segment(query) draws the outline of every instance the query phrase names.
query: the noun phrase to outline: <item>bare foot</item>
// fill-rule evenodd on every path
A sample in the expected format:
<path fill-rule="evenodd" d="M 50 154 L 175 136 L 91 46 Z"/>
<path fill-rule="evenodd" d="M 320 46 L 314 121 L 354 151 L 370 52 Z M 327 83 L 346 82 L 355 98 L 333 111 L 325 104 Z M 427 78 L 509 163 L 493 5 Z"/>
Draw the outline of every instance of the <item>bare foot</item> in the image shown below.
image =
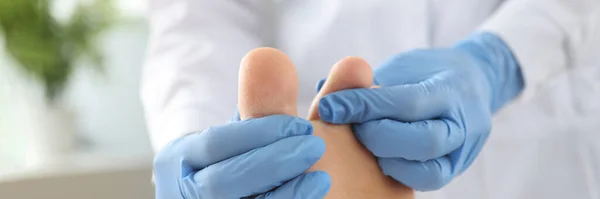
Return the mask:
<path fill-rule="evenodd" d="M 372 154 L 362 146 L 354 136 L 349 125 L 336 125 L 324 123 L 318 116 L 318 100 L 328 93 L 351 88 L 370 88 L 373 82 L 371 68 L 363 59 L 355 57 L 347 57 L 338 62 L 332 69 L 327 81 L 313 102 L 308 118 L 314 125 L 314 134 L 323 138 L 327 145 L 325 155 L 308 171 L 319 170 L 327 171 L 332 179 L 332 186 L 326 198 L 331 199 L 363 199 L 381 198 L 410 199 L 414 198 L 413 191 L 383 174 Z M 298 77 L 295 68 L 290 60 L 284 53 L 272 48 L 258 48 L 248 53 L 244 58 L 240 69 L 238 101 L 241 119 L 253 118 L 276 114 L 284 114 L 297 116 Z"/>
<path fill-rule="evenodd" d="M 390 198 L 407 199 L 414 198 L 413 191 L 389 177 L 384 175 L 372 153 L 365 149 L 356 138 L 352 132 L 349 125 L 335 125 L 322 122 L 318 115 L 318 108 L 319 100 L 324 96 L 330 93 L 342 90 L 356 88 L 371 88 L 373 84 L 373 79 L 372 70 L 368 63 L 362 59 L 357 57 L 346 57 L 335 64 L 331 71 L 327 80 L 314 100 L 308 115 L 308 119 L 312 122 L 315 129 L 315 135 L 322 137 L 325 141 L 327 145 L 325 155 L 310 170 L 322 170 L 326 171 L 331 175 L 333 183 L 327 198 L 337 199 L 340 198 L 366 199 L 371 198 Z"/>

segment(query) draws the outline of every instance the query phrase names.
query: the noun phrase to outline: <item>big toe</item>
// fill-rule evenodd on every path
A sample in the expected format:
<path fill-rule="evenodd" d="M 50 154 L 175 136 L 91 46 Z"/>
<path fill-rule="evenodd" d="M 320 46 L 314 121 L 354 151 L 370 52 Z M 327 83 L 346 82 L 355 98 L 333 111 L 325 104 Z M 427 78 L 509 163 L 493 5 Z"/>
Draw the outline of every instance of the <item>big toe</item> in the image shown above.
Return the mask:
<path fill-rule="evenodd" d="M 364 59 L 357 57 L 346 57 L 335 64 L 331 70 L 326 82 L 324 84 L 312 103 L 308 117 L 309 120 L 316 120 L 320 119 L 318 112 L 318 108 L 319 100 L 326 95 L 338 91 L 356 88 L 370 88 L 373 84 L 373 76 L 371 67 Z"/>
<path fill-rule="evenodd" d="M 278 114 L 284 114 L 297 116 L 298 77 L 294 65 L 287 55 L 277 49 L 264 47 L 255 49 L 246 54 L 242 60 L 239 72 L 238 99 L 238 106 L 241 119 L 255 118 Z"/>

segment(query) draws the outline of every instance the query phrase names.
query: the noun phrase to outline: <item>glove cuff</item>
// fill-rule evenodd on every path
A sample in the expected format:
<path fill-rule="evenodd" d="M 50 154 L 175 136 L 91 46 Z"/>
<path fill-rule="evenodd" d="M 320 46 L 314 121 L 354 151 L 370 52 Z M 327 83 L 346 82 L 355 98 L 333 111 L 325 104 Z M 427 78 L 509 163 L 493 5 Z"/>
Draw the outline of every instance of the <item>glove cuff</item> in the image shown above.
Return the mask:
<path fill-rule="evenodd" d="M 479 65 L 490 83 L 492 87 L 490 107 L 491 112 L 494 113 L 502 107 L 502 106 L 516 98 L 524 88 L 524 79 L 518 62 L 512 52 L 510 48 L 501 38 L 494 34 L 487 32 L 480 32 L 472 35 L 466 39 L 456 44 L 454 48 L 465 50 L 476 59 L 485 63 Z"/>

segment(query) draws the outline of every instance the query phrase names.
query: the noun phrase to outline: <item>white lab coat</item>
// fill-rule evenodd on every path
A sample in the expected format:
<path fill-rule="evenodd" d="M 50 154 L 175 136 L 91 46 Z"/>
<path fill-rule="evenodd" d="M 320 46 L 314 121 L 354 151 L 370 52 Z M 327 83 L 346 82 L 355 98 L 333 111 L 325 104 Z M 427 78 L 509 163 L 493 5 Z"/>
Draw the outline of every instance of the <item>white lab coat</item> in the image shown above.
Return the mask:
<path fill-rule="evenodd" d="M 505 199 L 530 199 L 534 198 L 555 199 L 600 199 L 600 0 L 514 0 L 510 1 L 488 0 L 430 0 L 426 1 L 398 0 L 394 1 L 312 0 L 263 1 L 259 0 L 150 0 L 150 42 L 142 89 L 142 98 L 154 147 L 157 151 L 168 142 L 185 133 L 202 130 L 212 125 L 221 124 L 231 119 L 236 107 L 237 71 L 241 57 L 249 50 L 261 46 L 272 46 L 280 49 L 289 55 L 296 65 L 300 80 L 299 113 L 305 116 L 315 92 L 314 84 L 327 75 L 331 65 L 344 56 L 353 55 L 363 57 L 375 67 L 392 55 L 415 48 L 441 47 L 450 45 L 478 29 L 496 32 L 510 45 L 521 65 L 527 83 L 524 95 L 495 115 L 492 133 L 482 152 L 470 169 L 440 191 L 418 194 L 418 198 Z"/>

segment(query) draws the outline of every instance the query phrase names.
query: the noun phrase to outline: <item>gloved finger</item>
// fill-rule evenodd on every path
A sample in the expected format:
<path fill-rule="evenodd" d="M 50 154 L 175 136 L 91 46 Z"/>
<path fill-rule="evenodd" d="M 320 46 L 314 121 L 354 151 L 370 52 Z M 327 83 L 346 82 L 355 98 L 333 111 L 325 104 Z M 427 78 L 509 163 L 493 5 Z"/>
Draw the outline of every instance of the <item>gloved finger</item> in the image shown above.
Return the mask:
<path fill-rule="evenodd" d="M 414 122 L 402 122 L 389 119 L 381 119 L 354 125 L 354 132 L 363 145 L 371 151 L 375 156 L 384 158 L 395 157 L 399 157 L 410 160 L 418 160 L 422 161 L 437 158 L 448 154 L 454 151 L 464 143 L 465 135 L 456 122 L 447 119 L 433 120 L 426 120 Z"/>
<path fill-rule="evenodd" d="M 450 160 L 447 156 L 442 157 L 422 162 L 423 161 L 412 161 L 399 158 L 379 158 L 378 162 L 384 173 L 386 175 L 390 176 L 409 187 L 419 191 L 427 191 L 438 190 L 448 183 L 452 178 L 454 171 Z"/>
<path fill-rule="evenodd" d="M 325 78 L 323 79 L 322 79 L 319 81 L 318 82 L 316 85 L 316 91 L 319 92 L 324 84 L 325 84 L 326 80 L 326 78 Z"/>
<path fill-rule="evenodd" d="M 237 107 L 234 115 L 230 121 L 228 122 L 236 122 L 241 120 L 240 117 L 239 109 Z"/>
<path fill-rule="evenodd" d="M 259 147 L 265 146 L 283 138 L 304 135 L 311 135 L 313 131 L 312 124 L 306 120 L 300 118 L 287 115 L 272 115 L 265 117 L 230 123 L 223 125 L 209 128 L 200 133 L 192 134 L 183 137 L 171 143 L 158 153 L 155 158 L 154 165 L 155 170 L 161 170 L 173 168 L 173 164 L 178 164 L 183 161 L 186 163 L 186 172 L 196 169 L 200 169 L 212 164 L 246 152 Z"/>
<path fill-rule="evenodd" d="M 367 89 L 352 89 L 340 91 L 327 95 L 319 100 L 319 115 L 324 121 L 336 124 L 361 123 L 372 120 L 388 118 L 406 122 L 412 122 L 422 120 L 431 119 L 439 117 L 450 108 L 450 96 L 436 84 L 428 82 L 420 82 L 422 83 Z"/>
<path fill-rule="evenodd" d="M 190 198 L 239 198 L 269 191 L 298 176 L 307 170 L 320 159 L 325 150 L 325 144 L 323 140 L 317 136 L 307 135 L 286 138 L 264 147 L 258 148 L 243 154 L 217 163 L 209 166 L 191 175 L 185 176 L 182 181 L 182 186 L 186 193 L 190 194 Z"/>
<path fill-rule="evenodd" d="M 331 184 L 331 179 L 329 175 L 325 172 L 321 171 L 313 171 L 315 172 L 310 172 L 297 177 L 281 186 L 273 191 L 254 197 L 257 199 L 281 199 L 285 198 L 294 199 L 319 199 L 324 198 L 329 191 Z"/>

